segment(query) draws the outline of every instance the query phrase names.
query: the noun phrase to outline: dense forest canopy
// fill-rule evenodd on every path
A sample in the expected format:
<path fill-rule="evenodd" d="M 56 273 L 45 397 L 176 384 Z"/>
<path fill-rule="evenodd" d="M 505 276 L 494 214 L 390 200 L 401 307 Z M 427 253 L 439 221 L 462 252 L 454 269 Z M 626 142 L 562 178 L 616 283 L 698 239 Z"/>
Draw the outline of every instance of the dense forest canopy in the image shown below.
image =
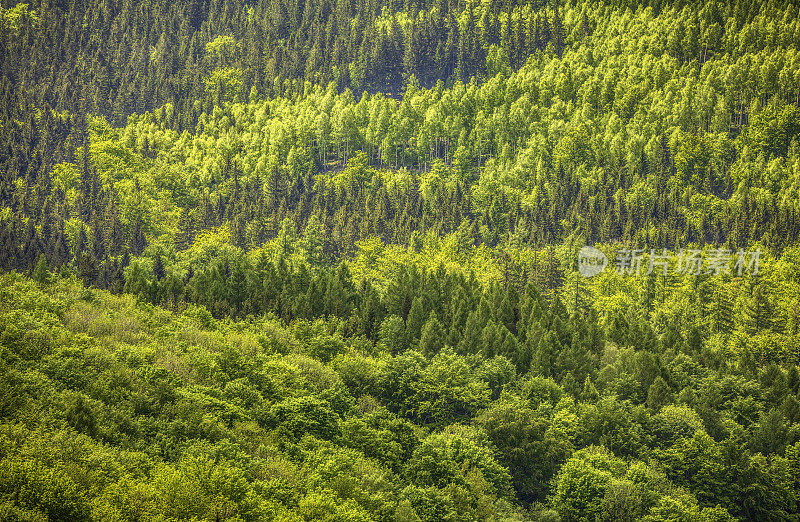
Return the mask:
<path fill-rule="evenodd" d="M 800 16 L 794 1 L 606 0 L 327 0 L 243 2 L 239 0 L 1 2 L 0 24 L 0 518 L 12 520 L 630 520 L 663 521 L 796 520 L 800 512 Z M 579 252 L 589 244 L 609 265 L 591 279 L 579 274 Z"/>

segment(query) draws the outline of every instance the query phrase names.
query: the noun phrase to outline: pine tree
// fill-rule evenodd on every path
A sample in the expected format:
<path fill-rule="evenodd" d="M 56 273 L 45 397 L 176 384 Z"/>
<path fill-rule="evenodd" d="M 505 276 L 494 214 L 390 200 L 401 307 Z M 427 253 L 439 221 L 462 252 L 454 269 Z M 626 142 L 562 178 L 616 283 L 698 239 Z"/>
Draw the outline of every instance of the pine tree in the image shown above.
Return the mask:
<path fill-rule="evenodd" d="M 194 234 L 193 223 L 188 210 L 182 208 L 178 224 L 178 229 L 174 239 L 175 249 L 179 252 L 184 251 L 188 249 L 194 240 Z"/>
<path fill-rule="evenodd" d="M 143 229 L 143 224 L 141 218 L 137 218 L 134 224 L 134 226 L 129 249 L 133 255 L 141 255 L 146 246 L 146 240 Z"/>
<path fill-rule="evenodd" d="M 554 49 L 558 57 L 561 58 L 564 48 L 564 31 L 563 24 L 559 12 L 558 7 L 556 6 L 553 17 L 552 24 L 552 41 Z"/>
<path fill-rule="evenodd" d="M 415 297 L 412 302 L 412 305 L 406 320 L 406 343 L 410 346 L 416 346 L 419 341 L 423 327 L 425 323 L 425 319 L 423 303 L 421 297 Z"/>
<path fill-rule="evenodd" d="M 166 274 L 161 255 L 156 255 L 153 266 L 153 273 L 156 281 L 160 282 L 166 275 Z"/>
<path fill-rule="evenodd" d="M 444 332 L 442 327 L 438 320 L 435 312 L 432 311 L 422 330 L 419 345 L 420 350 L 426 357 L 430 358 L 439 353 L 444 346 Z"/>
<path fill-rule="evenodd" d="M 86 250 L 77 257 L 77 276 L 88 286 L 92 286 L 97 284 L 100 275 L 98 261 L 90 251 Z"/>
<path fill-rule="evenodd" d="M 583 390 L 580 397 L 582 401 L 589 403 L 596 403 L 599 399 L 599 393 L 597 389 L 588 374 L 584 383 Z"/>
<path fill-rule="evenodd" d="M 35 281 L 42 285 L 46 284 L 49 281 L 50 275 L 46 257 L 42 254 L 40 254 L 34 270 L 31 277 Z"/>
<path fill-rule="evenodd" d="M 64 226 L 62 221 L 59 229 L 54 236 L 55 240 L 51 260 L 52 267 L 60 267 L 69 261 L 70 255 L 68 243 L 68 240 L 64 232 Z"/>
<path fill-rule="evenodd" d="M 764 280 L 751 282 L 744 299 L 742 309 L 742 318 L 744 330 L 751 335 L 764 330 L 772 329 L 773 325 L 773 305 L 769 297 L 769 291 Z"/>
<path fill-rule="evenodd" d="M 662 407 L 670 403 L 672 399 L 672 391 L 662 377 L 658 375 L 648 389 L 646 403 L 648 408 L 654 412 L 658 412 Z"/>

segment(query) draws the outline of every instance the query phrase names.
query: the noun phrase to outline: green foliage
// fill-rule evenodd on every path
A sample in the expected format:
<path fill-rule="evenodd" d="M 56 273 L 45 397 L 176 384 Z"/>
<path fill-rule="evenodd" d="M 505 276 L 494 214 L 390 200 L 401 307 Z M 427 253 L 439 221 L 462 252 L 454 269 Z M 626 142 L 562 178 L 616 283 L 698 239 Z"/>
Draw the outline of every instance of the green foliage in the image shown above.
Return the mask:
<path fill-rule="evenodd" d="M 257 317 L 238 322 L 194 304 L 179 315 L 150 304 L 157 263 L 143 258 L 130 266 L 141 275 L 139 298 L 86 289 L 73 279 L 56 278 L 35 282 L 17 274 L 3 274 L 2 381 L 2 430 L 17 430 L 1 453 L 0 463 L 10 468 L 6 492 L 22 491 L 37 478 L 18 466 L 41 461 L 48 478 L 73 469 L 52 493 L 6 504 L 7 512 L 34 518 L 58 509 L 77 510 L 73 518 L 133 517 L 162 512 L 178 518 L 222 513 L 253 520 L 271 513 L 340 518 L 473 519 L 516 515 L 507 502 L 546 502 L 564 518 L 715 519 L 784 517 L 796 508 L 790 479 L 798 433 L 792 406 L 795 374 L 773 363 L 747 379 L 734 366 L 709 368 L 705 350 L 686 353 L 633 341 L 639 350 L 609 344 L 585 367 L 575 363 L 599 352 L 595 317 L 567 316 L 560 303 L 534 305 L 535 292 L 522 295 L 440 270 L 389 274 L 386 298 L 366 284 L 354 283 L 347 267 L 289 268 L 284 258 L 277 263 L 241 257 L 218 236 L 209 235 L 187 252 L 211 264 L 210 277 L 243 267 L 246 292 L 271 292 L 279 310 L 296 295 L 309 296 L 309 319 Z M 82 437 L 82 445 L 102 441 L 111 458 L 132 463 L 104 479 L 68 452 L 57 458 L 19 448 L 36 440 L 41 417 L 63 437 Z M 486 349 L 487 335 L 473 353 L 456 354 L 448 345 L 454 330 L 471 321 L 515 341 Z M 430 309 L 418 342 L 427 354 L 405 349 L 407 326 L 398 314 L 365 322 L 363 309 L 410 311 L 416 306 Z M 545 337 L 550 344 L 537 357 L 555 378 L 529 373 L 517 378 L 516 351 Z M 211 279 L 206 289 L 216 310 L 248 306 Z M 457 308 L 477 300 L 477 309 L 467 317 Z M 252 287 L 251 269 L 265 275 L 262 284 Z M 404 278 L 412 296 L 406 299 L 396 278 Z M 552 349 L 568 344 L 572 360 Z M 503 317 L 526 317 L 514 324 Z M 379 325 L 369 339 L 369 324 Z M 583 368 L 581 381 L 571 377 Z"/>
<path fill-rule="evenodd" d="M 607 489 L 611 485 L 614 478 L 623 474 L 625 467 L 624 462 L 597 448 L 589 448 L 577 452 L 566 462 L 559 472 L 556 482 L 555 494 L 553 502 L 556 509 L 565 520 L 592 520 L 601 513 L 603 500 Z"/>
<path fill-rule="evenodd" d="M 12 34 L 19 35 L 24 25 L 31 26 L 40 20 L 35 9 L 30 9 L 29 4 L 19 3 L 14 7 L 2 10 L 2 21 L 4 25 Z"/>
<path fill-rule="evenodd" d="M 0 7 L 0 520 L 791 520 L 798 517 L 800 481 L 800 247 L 799 13 L 794 2 L 589 1 L 370 2 L 121 2 L 111 6 L 91 0 Z M 659 270 L 661 249 L 731 257 L 730 270 Z M 589 280 L 576 271 L 576 254 L 583 245 L 595 245 L 613 265 Z M 622 248 L 644 249 L 640 275 L 613 269 Z M 740 254 L 760 250 L 758 273 L 741 273 Z"/>
<path fill-rule="evenodd" d="M 419 343 L 420 351 L 427 357 L 432 357 L 439 353 L 443 347 L 444 331 L 436 316 L 435 312 L 431 312 L 429 319 L 425 323 L 422 329 Z M 413 314 L 413 305 L 412 312 Z"/>

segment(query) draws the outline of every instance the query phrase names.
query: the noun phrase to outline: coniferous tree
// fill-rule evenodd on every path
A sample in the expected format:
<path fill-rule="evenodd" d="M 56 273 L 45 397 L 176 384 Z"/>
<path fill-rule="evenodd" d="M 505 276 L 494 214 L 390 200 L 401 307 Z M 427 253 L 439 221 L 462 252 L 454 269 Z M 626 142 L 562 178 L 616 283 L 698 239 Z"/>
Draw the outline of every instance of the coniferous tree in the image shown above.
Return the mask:
<path fill-rule="evenodd" d="M 39 283 L 43 285 L 49 281 L 50 274 L 46 258 L 43 254 L 40 254 L 38 258 L 37 262 L 32 274 L 32 279 Z"/>
<path fill-rule="evenodd" d="M 430 316 L 423 326 L 419 342 L 419 350 L 427 357 L 433 357 L 441 351 L 444 345 L 444 331 L 436 316 L 435 312 L 431 312 Z"/>

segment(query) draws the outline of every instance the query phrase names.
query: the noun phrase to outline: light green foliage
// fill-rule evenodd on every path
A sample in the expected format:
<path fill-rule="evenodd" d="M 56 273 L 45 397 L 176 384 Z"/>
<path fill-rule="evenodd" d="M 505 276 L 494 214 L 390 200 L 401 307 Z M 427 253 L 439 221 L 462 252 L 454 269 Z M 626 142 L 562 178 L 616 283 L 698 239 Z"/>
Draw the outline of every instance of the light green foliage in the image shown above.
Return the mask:
<path fill-rule="evenodd" d="M 481 510 L 481 504 L 489 501 L 489 510 L 495 501 L 480 497 L 485 496 L 491 498 L 506 497 L 511 494 L 510 476 L 505 468 L 498 463 L 484 433 L 476 430 L 456 426 L 446 429 L 443 433 L 431 436 L 421 442 L 412 455 L 405 470 L 406 475 L 417 490 L 404 492 L 404 496 L 409 496 L 419 515 L 421 506 L 423 512 L 433 509 L 440 509 L 460 511 L 464 509 L 460 495 L 472 496 Z M 431 520 L 431 514 L 421 515 L 423 520 Z M 432 501 L 439 507 L 434 508 L 428 503 Z M 448 509 L 444 507 L 449 504 L 453 506 Z"/>
<path fill-rule="evenodd" d="M 685 406 L 667 405 L 656 414 L 652 416 L 650 420 L 653 432 L 656 438 L 656 442 L 664 446 L 668 446 L 684 438 L 692 438 L 698 430 L 702 430 L 703 426 L 702 421 L 694 410 Z"/>
<path fill-rule="evenodd" d="M 207 58 L 212 58 L 217 60 L 223 65 L 228 63 L 232 59 L 236 49 L 237 43 L 235 39 L 229 35 L 219 35 L 212 41 L 206 44 L 205 49 Z"/>
<path fill-rule="evenodd" d="M 549 417 L 545 412 L 534 410 L 517 398 L 504 396 L 499 401 L 494 403 L 477 417 L 476 422 L 487 434 L 498 450 L 509 469 L 516 491 L 523 495 L 523 499 L 540 497 L 547 489 L 547 484 L 564 460 L 574 449 L 568 437 L 551 424 Z"/>
<path fill-rule="evenodd" d="M 402 318 L 395 315 L 391 315 L 384 319 L 380 326 L 379 335 L 380 342 L 392 353 L 399 353 L 405 345 L 405 326 Z"/>
<path fill-rule="evenodd" d="M 489 402 L 489 390 L 485 382 L 476 379 L 463 359 L 457 356 L 451 351 L 443 351 L 434 357 L 413 387 L 415 393 L 413 402 L 417 404 L 416 415 L 422 422 L 442 425 L 464 420 L 470 418 Z"/>
<path fill-rule="evenodd" d="M 419 344 L 420 350 L 427 357 L 432 357 L 440 352 L 444 345 L 444 331 L 433 311 L 423 326 L 421 332 Z"/>
<path fill-rule="evenodd" d="M 595 448 L 578 451 L 566 462 L 559 472 L 555 492 L 554 505 L 561 516 L 567 520 L 591 520 L 601 513 L 602 505 L 607 489 L 615 478 L 624 474 L 625 466 L 624 462 L 614 457 L 601 449 Z"/>
<path fill-rule="evenodd" d="M 6 28 L 13 34 L 19 35 L 23 25 L 27 25 L 32 26 L 40 20 L 35 9 L 29 9 L 29 4 L 19 3 L 15 6 L 7 9 L 0 9 L 0 15 L 2 15 L 2 21 Z"/>
<path fill-rule="evenodd" d="M 790 487 L 797 434 L 782 413 L 786 396 L 796 388 L 796 376 L 773 364 L 749 378 L 708 368 L 702 352 L 683 353 L 634 340 L 637 350 L 608 343 L 595 347 L 603 338 L 557 301 L 545 308 L 534 290 L 503 292 L 498 284 L 483 289 L 442 270 L 427 272 L 404 269 L 388 278 L 393 298 L 370 304 L 422 316 L 420 345 L 427 353 L 405 350 L 407 324 L 396 314 L 375 321 L 374 338 L 364 338 L 361 309 L 372 289 L 354 289 L 347 268 L 289 269 L 285 260 L 264 249 L 242 266 L 248 286 L 255 280 L 247 272 L 258 266 L 263 292 L 281 275 L 325 290 L 312 300 L 341 309 L 349 293 L 353 312 L 284 322 L 271 315 L 238 322 L 194 304 L 178 315 L 147 303 L 155 278 L 151 257 L 135 258 L 129 268 L 129 285 L 138 284 L 140 298 L 82 288 L 73 280 L 54 277 L 38 283 L 16 274 L 3 275 L 2 378 L 2 418 L 17 418 L 24 441 L 44 414 L 66 435 L 105 441 L 113 458 L 134 459 L 129 470 L 101 480 L 96 476 L 68 475 L 77 484 L 95 484 L 89 492 L 77 497 L 66 479 L 55 494 L 70 497 L 65 509 L 83 509 L 100 518 L 170 513 L 177 518 L 227 513 L 255 520 L 267 513 L 339 519 L 400 517 L 406 519 L 479 519 L 517 515 L 509 503 L 547 501 L 565 519 L 679 518 L 725 520 L 729 511 L 766 517 L 791 511 L 795 497 Z M 243 259 L 224 228 L 202 234 L 190 249 L 175 255 L 171 270 L 205 265 L 214 278 L 230 269 L 229 282 Z M 551 344 L 586 350 L 605 368 L 597 377 L 568 378 L 582 367 L 556 353 L 537 355 L 554 378 L 518 371 L 515 350 L 546 337 Z M 471 321 L 484 344 L 483 330 L 512 327 L 520 339 L 507 355 L 487 356 L 485 345 L 459 356 L 447 346 L 448 330 Z M 28 460 L 0 458 L 12 471 L 5 491 L 22 491 L 35 477 L 14 467 Z M 51 497 L 33 497 L 8 509 L 48 513 Z M 60 469 L 88 469 L 84 464 L 50 460 L 44 469 L 56 476 Z M 741 480 L 771 502 L 766 509 L 741 490 Z M 446 291 L 453 292 L 451 309 L 436 299 Z M 458 308 L 476 301 L 475 311 L 460 318 Z M 683 390 L 680 394 L 649 392 L 658 387 Z M 630 337 L 631 324 L 619 335 Z M 16 448 L 4 455 L 23 455 Z"/>
<path fill-rule="evenodd" d="M 392 473 L 378 464 L 365 458 L 360 452 L 327 445 L 322 445 L 306 458 L 304 464 L 308 469 L 307 479 L 309 488 L 316 492 L 331 491 L 337 504 L 355 504 L 356 512 L 360 511 L 364 520 L 386 517 L 395 509 L 396 487 Z"/>

